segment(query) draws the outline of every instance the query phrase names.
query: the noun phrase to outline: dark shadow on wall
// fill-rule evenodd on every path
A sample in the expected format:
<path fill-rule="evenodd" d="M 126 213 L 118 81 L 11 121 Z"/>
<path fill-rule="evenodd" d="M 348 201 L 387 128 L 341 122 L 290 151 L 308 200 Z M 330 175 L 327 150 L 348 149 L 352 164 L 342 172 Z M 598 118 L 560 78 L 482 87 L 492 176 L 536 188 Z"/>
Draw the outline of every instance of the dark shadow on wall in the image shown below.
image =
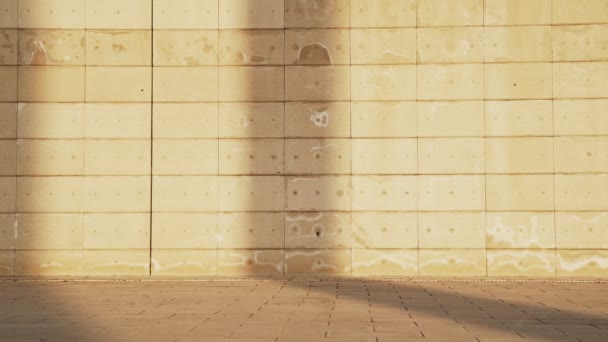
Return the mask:
<path fill-rule="evenodd" d="M 283 275 L 284 170 L 284 54 L 283 3 L 277 1 L 249 2 L 219 1 L 219 158 L 218 274 L 228 276 Z"/>
<path fill-rule="evenodd" d="M 224 240 L 220 242 L 219 275 L 236 274 L 240 275 L 331 274 L 351 275 L 350 196 L 350 56 L 349 7 L 345 1 L 288 1 L 245 2 L 252 7 L 240 9 L 249 20 L 243 30 L 220 30 L 220 123 L 224 121 L 222 114 L 237 118 L 229 124 L 238 127 L 239 134 L 224 136 L 220 126 L 220 212 L 230 207 L 247 213 L 220 213 L 219 234 Z M 242 84 L 229 87 L 232 73 L 240 76 Z M 227 229 L 241 233 L 229 236 L 237 241 L 233 244 L 225 233 Z M 220 20 L 223 13 L 231 10 L 220 5 Z M 232 192 L 232 184 L 240 184 L 240 190 Z M 230 198 L 236 192 L 242 203 Z M 239 262 L 239 266 L 233 270 L 225 269 Z M 231 203 L 221 203 L 224 198 Z"/>

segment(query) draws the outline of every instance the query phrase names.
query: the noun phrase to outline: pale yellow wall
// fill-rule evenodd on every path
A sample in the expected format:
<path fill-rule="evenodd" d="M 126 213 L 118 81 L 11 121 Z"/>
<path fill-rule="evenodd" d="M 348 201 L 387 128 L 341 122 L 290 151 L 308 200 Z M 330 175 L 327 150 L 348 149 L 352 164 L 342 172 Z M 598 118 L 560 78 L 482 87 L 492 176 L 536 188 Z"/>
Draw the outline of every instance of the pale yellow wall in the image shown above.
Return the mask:
<path fill-rule="evenodd" d="M 161 275 L 165 276 L 270 275 L 329 272 L 343 275 L 589 277 L 608 277 L 608 0 L 0 0 L 0 275 Z"/>

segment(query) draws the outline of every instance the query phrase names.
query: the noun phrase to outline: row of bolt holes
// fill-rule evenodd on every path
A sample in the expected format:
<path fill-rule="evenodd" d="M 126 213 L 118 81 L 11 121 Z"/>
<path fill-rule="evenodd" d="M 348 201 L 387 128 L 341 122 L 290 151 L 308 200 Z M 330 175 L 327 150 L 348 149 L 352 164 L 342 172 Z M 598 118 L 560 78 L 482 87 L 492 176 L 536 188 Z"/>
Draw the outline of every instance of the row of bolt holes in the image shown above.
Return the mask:
<path fill-rule="evenodd" d="M 117 192 L 116 194 L 115 192 L 115 196 L 119 197 L 120 195 L 121 197 L 121 193 Z M 48 194 L 49 196 L 53 196 L 53 192 L 49 192 Z M 144 194 L 142 192 L 138 192 L 138 195 L 141 196 Z M 76 193 L 74 192 L 71 193 L 72 196 L 76 196 Z M 26 196 L 30 197 L 31 193 L 26 193 Z M 97 193 L 93 193 L 93 196 L 97 196 Z M 3 195 L 8 195 L 5 193 L 3 193 Z M 186 193 L 185 194 L 186 196 Z M 208 196 L 208 193 L 207 194 Z"/>
<path fill-rule="evenodd" d="M 49 11 L 50 14 L 54 14 L 54 11 L 52 10 Z M 31 10 L 29 9 L 26 10 L 28 11 L 26 12 L 31 13 Z M 70 12 L 75 13 L 76 13 L 76 10 L 73 10 Z M 116 11 L 116 14 L 120 14 L 120 11 Z M 98 12 L 94 11 L 92 12 L 95 14 Z M 8 9 L 4 10 L 7 12 L 8 12 Z M 187 9 L 186 12 L 187 14 Z M 209 13 L 208 11 L 207 13 Z M 163 12 L 164 14 L 164 11 Z"/>
<path fill-rule="evenodd" d="M 211 15 L 211 11 L 209 10 L 207 11 L 204 12 Z M 252 9 L 248 12 L 251 14 L 255 13 L 254 12 Z M 188 13 L 188 9 L 184 9 L 184 13 Z M 166 11 L 164 10 L 161 11 L 162 14 L 166 14 Z M 231 13 L 231 10 L 226 10 L 226 13 Z M 9 12 L 9 8 L 5 9 L 5 12 Z M 27 9 L 27 12 L 30 13 L 31 11 L 31 9 Z M 271 13 L 275 13 L 276 12 L 275 10 L 271 10 Z M 50 10 L 51 15 L 53 13 L 55 12 L 52 10 Z M 76 10 L 72 10 L 72 13 L 76 13 Z M 120 14 L 120 11 L 116 11 L 116 14 Z M 96 13 L 96 11 L 93 11 L 93 13 Z"/>
<path fill-rule="evenodd" d="M 320 154 L 314 154 L 313 157 L 315 159 L 321 159 L 322 155 Z M 384 155 L 383 158 L 385 160 L 389 159 L 393 159 L 393 157 Z M 544 158 L 544 154 L 540 153 L 537 158 L 541 159 Z M 588 157 L 592 157 L 592 153 L 587 151 L 586 156 Z M 271 155 L 270 158 L 276 160 L 278 156 L 274 155 Z M 425 158 L 431 159 L 433 155 L 427 154 Z M 364 160 L 367 156 L 361 154 L 360 159 Z M 227 155 L 226 159 L 230 160 L 232 159 L 232 155 Z M 251 160 L 255 159 L 254 155 L 249 155 L 249 159 Z M 299 159 L 299 155 L 293 155 L 293 159 Z M 449 158 L 453 159 L 454 155 L 450 153 Z M 342 160 L 342 155 L 338 155 L 337 158 Z M 183 159 L 187 160 L 190 158 L 186 155 Z M 470 157 L 477 158 L 477 155 L 474 154 Z M 409 158 L 409 155 L 404 155 L 403 158 Z M 164 156 L 160 159 L 167 159 Z M 568 156 L 568 153 L 564 153 L 564 155 Z"/>
<path fill-rule="evenodd" d="M 315 159 L 321 159 L 322 155 L 318 153 L 317 153 L 313 155 L 314 160 Z M 254 155 L 250 155 L 247 157 L 251 160 L 255 159 L 255 157 Z M 277 156 L 275 155 L 271 155 L 270 158 L 274 160 L 278 159 L 277 158 Z M 226 159 L 231 160 L 232 158 L 232 156 L 227 154 Z M 293 155 L 293 159 L 299 159 L 299 155 Z M 337 157 L 338 159 L 342 159 L 343 157 L 342 155 L 338 155 Z M 188 157 L 183 157 L 186 159 L 188 159 Z"/>
<path fill-rule="evenodd" d="M 323 234 L 323 229 L 318 228 L 313 232 L 318 238 Z M 301 232 L 301 226 L 292 226 L 291 230 L 297 233 Z M 456 228 L 450 228 L 448 232 L 452 233 L 456 232 Z M 252 233 L 256 230 L 253 228 L 249 228 L 247 232 Z M 386 232 L 389 230 L 385 227 L 381 228 L 381 232 Z M 517 229 L 512 229 L 506 228 L 506 232 L 516 231 Z M 343 228 L 338 228 L 337 230 L 338 234 L 343 232 Z M 586 230 L 593 233 L 594 229 L 590 227 Z M 432 229 L 431 228 L 427 228 L 426 231 L 431 233 Z M 521 228 L 517 231 L 524 232 L 524 229 Z M 119 232 L 120 228 L 116 228 L 114 231 Z M 229 233 L 231 232 L 231 229 L 227 229 L 226 232 Z M 496 232 L 500 232 L 502 229 L 496 229 Z M 541 229 L 542 233 L 546 231 L 545 229 Z M 277 230 L 273 228 L 271 231 L 274 232 Z M 564 229 L 564 232 L 568 232 L 568 229 Z M 29 233 L 29 230 L 26 230 L 25 233 Z M 405 229 L 406 233 L 410 229 Z M 92 231 L 95 233 L 98 231 L 94 230 Z M 187 232 L 187 229 L 182 231 Z M 478 231 L 475 228 L 474 231 Z M 141 232 L 143 230 L 138 230 Z M 52 232 L 52 230 L 49 231 Z M 146 234 L 147 236 L 147 231 Z"/>
<path fill-rule="evenodd" d="M 76 160 L 77 158 L 77 156 L 73 155 L 71 157 L 72 160 Z M 49 160 L 53 160 L 54 159 L 54 155 L 53 157 L 52 155 L 48 157 Z M 137 160 L 143 160 L 143 156 L 138 156 Z M 120 160 L 121 159 L 120 156 L 116 156 L 115 158 L 116 160 Z M 30 160 L 30 156 L 26 156 L 25 160 Z M 97 156 L 92 156 L 92 159 L 97 159 Z M 5 157 L 4 159 L 6 160 L 7 158 Z M 126 159 L 130 159 L 132 158 L 128 158 Z M 188 159 L 187 157 L 186 159 Z M 164 157 L 163 158 L 164 160 Z"/>
<path fill-rule="evenodd" d="M 319 159 L 323 156 L 322 155 L 317 153 L 318 154 L 314 154 L 313 157 L 315 159 Z M 247 157 L 251 160 L 255 159 L 255 157 L 254 155 L 250 155 Z M 270 157 L 271 159 L 276 160 L 277 158 L 277 156 L 275 155 L 271 155 Z M 232 158 L 232 156 L 227 154 L 226 159 L 231 160 Z M 299 159 L 299 155 L 293 155 L 293 159 Z M 338 155 L 337 157 L 338 159 L 342 159 L 343 157 L 342 155 Z M 184 159 L 188 159 L 187 155 Z M 406 155 L 405 157 L 407 158 L 408 156 Z M 164 159 L 165 159 L 165 157 L 161 158 Z M 364 158 L 363 156 L 360 158 Z M 387 158 L 385 155 L 385 159 Z"/>
<path fill-rule="evenodd" d="M 320 237 L 323 233 L 323 229 L 316 229 L 314 232 L 315 236 Z M 294 226 L 290 229 L 297 233 L 301 231 L 301 226 Z M 452 233 L 456 232 L 456 228 L 450 228 L 448 232 Z M 252 233 L 256 230 L 253 228 L 249 228 L 247 232 Z M 381 228 L 381 232 L 386 232 L 389 230 L 385 227 Z M 343 228 L 338 228 L 337 230 L 338 234 L 343 232 Z M 594 232 L 593 228 L 590 227 L 586 230 L 589 232 Z M 426 231 L 431 233 L 432 229 L 431 228 L 427 228 Z M 119 232 L 120 228 L 116 228 L 114 231 Z M 524 229 L 519 229 L 518 232 L 524 232 Z M 231 232 L 231 229 L 227 229 L 226 232 L 229 233 Z M 146 231 L 139 230 L 139 232 L 143 232 L 147 235 Z M 512 229 L 506 229 L 507 232 L 511 232 Z M 546 231 L 545 229 L 541 229 L 542 233 Z M 271 231 L 274 232 L 277 230 L 273 228 Z M 26 235 L 30 230 L 25 230 Z M 500 232 L 500 229 L 496 229 L 496 232 Z M 568 229 L 564 229 L 564 232 L 568 232 Z M 93 234 L 97 232 L 97 230 L 93 230 Z M 405 231 L 409 231 L 407 228 Z M 478 231 L 475 228 L 474 231 Z M 185 229 L 184 232 L 188 232 Z M 51 232 L 53 230 L 48 230 Z"/>
<path fill-rule="evenodd" d="M 318 238 L 323 234 L 323 229 L 318 228 L 313 232 Z M 297 233 L 301 231 L 301 226 L 294 226 L 290 229 Z M 456 228 L 449 228 L 449 232 L 453 233 L 456 232 Z M 249 228 L 247 232 L 252 233 L 256 230 L 253 228 Z M 385 227 L 381 228 L 381 232 L 386 232 L 389 230 Z M 343 228 L 338 228 L 337 230 L 338 234 L 343 232 Z M 586 230 L 593 233 L 594 229 L 590 227 Z M 517 229 L 506 229 L 507 232 L 515 231 Z M 431 228 L 427 228 L 426 231 L 431 233 L 432 229 Z M 524 232 L 524 229 L 519 228 L 518 232 Z M 114 231 L 119 232 L 120 228 L 116 228 Z M 231 232 L 231 229 L 227 229 L 226 232 L 229 233 Z M 139 230 L 139 232 L 143 232 L 147 235 L 146 231 Z M 496 229 L 496 232 L 500 232 L 502 229 Z M 541 229 L 542 233 L 546 231 L 545 229 Z M 273 228 L 271 231 L 274 232 L 277 230 Z M 30 230 L 25 230 L 26 235 Z M 568 232 L 568 229 L 564 229 L 564 232 Z M 93 230 L 93 234 L 97 232 L 97 230 Z M 405 229 L 405 231 L 409 231 L 409 229 Z M 475 228 L 474 231 L 478 231 Z M 51 232 L 54 230 L 48 230 Z M 184 232 L 188 232 L 185 229 Z"/>
<path fill-rule="evenodd" d="M 209 15 L 213 13 L 212 12 L 208 10 L 203 12 L 207 14 Z M 162 9 L 161 14 L 166 14 L 166 12 L 167 11 L 163 10 Z M 184 9 L 184 13 L 189 13 L 188 9 Z M 229 9 L 227 12 L 228 13 L 230 13 Z M 250 13 L 253 13 L 251 10 Z M 275 12 L 273 11 L 272 11 L 273 13 Z"/>
<path fill-rule="evenodd" d="M 31 9 L 27 9 L 27 12 L 30 13 L 31 13 Z M 49 13 L 54 14 L 54 11 L 52 10 L 49 11 L 51 12 Z M 76 10 L 72 10 L 72 13 L 76 13 Z M 6 12 L 8 12 L 8 9 L 6 9 Z M 118 14 L 118 11 L 117 12 Z"/>
<path fill-rule="evenodd" d="M 315 159 L 321 159 L 321 154 L 314 154 L 313 157 Z M 592 157 L 592 152 L 586 152 L 586 157 Z M 278 159 L 276 155 L 271 155 L 270 158 L 274 160 Z M 249 155 L 249 159 L 251 160 L 255 159 L 254 155 Z M 72 154 L 71 160 L 75 160 L 78 158 Z M 226 159 L 231 160 L 233 156 L 227 155 Z M 293 158 L 294 160 L 299 158 L 299 155 L 294 155 Z M 189 160 L 189 156 L 184 156 L 183 160 Z M 541 160 L 544 156 L 544 154 L 541 154 L 538 156 Z M 54 157 L 53 156 L 49 156 L 48 159 L 53 161 Z M 430 159 L 432 157 L 429 153 L 425 156 Z M 165 160 L 168 158 L 162 155 L 161 160 Z M 385 155 L 382 159 L 392 159 Z M 143 160 L 143 156 L 139 156 L 137 160 Z M 342 160 L 342 155 L 338 155 L 337 158 Z M 366 156 L 362 155 L 359 159 L 365 159 Z M 4 156 L 3 159 L 8 161 L 8 156 Z M 454 155 L 450 154 L 448 158 L 454 158 Z M 30 160 L 30 156 L 26 156 L 25 160 Z M 409 155 L 404 155 L 403 158 L 409 158 Z M 116 156 L 115 159 L 120 160 L 120 156 Z M 97 159 L 97 157 L 93 155 L 92 159 Z M 476 158 L 476 155 L 472 155 L 471 158 Z M 205 156 L 204 155 L 205 159 L 209 159 L 209 156 Z M 568 153 L 564 153 L 564 155 L 568 156 Z"/>
<path fill-rule="evenodd" d="M 338 197 L 342 197 L 345 191 L 339 190 L 335 193 Z M 381 192 L 382 196 L 388 196 L 388 191 L 384 190 Z M 299 192 L 297 191 L 292 191 L 293 196 L 298 196 Z M 321 191 L 317 190 L 314 192 L 317 196 L 321 195 Z M 403 195 L 409 196 L 410 192 L 406 191 Z M 454 191 L 449 191 L 449 195 L 454 195 Z M 4 196 L 8 196 L 8 193 L 5 192 L 1 194 Z M 592 191 L 588 191 L 587 194 L 592 196 Z M 205 192 L 204 195 L 209 197 L 209 192 Z M 184 196 L 188 196 L 190 193 L 184 192 Z M 358 192 L 362 195 L 366 193 L 363 191 Z M 120 196 L 122 193 L 115 193 L 116 196 Z M 543 191 L 539 192 L 543 195 L 547 194 Z M 520 191 L 517 195 L 524 196 Z M 477 191 L 472 191 L 472 194 L 477 194 Z M 49 196 L 52 196 L 54 194 L 51 192 L 49 192 Z M 232 192 L 227 192 L 227 195 L 232 195 Z M 76 196 L 76 193 L 72 192 L 72 196 Z M 142 196 L 142 192 L 138 192 L 138 195 Z M 430 195 L 432 193 L 429 191 L 425 192 Z M 276 192 L 272 192 L 273 196 L 277 194 Z M 254 192 L 250 192 L 250 195 L 254 195 Z M 26 193 L 26 196 L 30 196 L 30 193 Z M 97 193 L 93 193 L 93 196 L 97 196 Z M 568 194 L 567 190 L 564 194 Z"/>
<path fill-rule="evenodd" d="M 320 159 L 323 155 L 317 153 L 313 155 L 313 159 Z M 255 159 L 255 155 L 249 155 L 248 158 L 252 160 Z M 589 152 L 586 152 L 586 156 L 591 157 L 593 153 Z M 293 155 L 293 159 L 298 159 L 300 155 Z M 227 155 L 226 159 L 230 160 L 232 157 L 231 155 Z M 271 155 L 270 158 L 275 159 L 278 157 L 275 155 Z M 543 153 L 539 154 L 539 158 L 545 157 Z M 431 159 L 432 155 L 428 154 L 427 153 L 426 157 Z M 450 154 L 448 158 L 454 158 L 454 154 Z M 189 160 L 189 156 L 184 156 L 184 160 Z M 390 156 L 383 155 L 384 159 L 388 159 Z M 75 159 L 78 158 L 74 155 L 72 155 L 71 159 Z M 342 155 L 338 155 L 337 158 L 342 160 Z M 8 161 L 8 156 L 4 156 L 3 159 Z M 410 158 L 407 154 L 402 157 L 406 158 Z M 477 157 L 474 153 L 471 158 L 475 158 Z M 359 157 L 364 160 L 365 156 L 363 155 Z M 54 159 L 54 156 L 49 156 L 49 159 Z M 26 156 L 26 159 L 29 160 L 31 156 Z M 138 159 L 143 159 L 143 157 L 139 155 Z M 166 159 L 166 156 L 162 156 L 161 159 Z M 563 155 L 569 155 L 566 151 Z M 116 159 L 120 159 L 120 156 L 116 156 Z M 96 159 L 96 156 L 93 156 L 93 159 Z M 208 159 L 210 156 L 204 156 Z"/>
<path fill-rule="evenodd" d="M 313 155 L 314 160 L 315 159 L 321 159 L 322 155 L 317 153 Z M 383 159 L 392 159 L 392 156 L 383 155 Z M 252 160 L 255 159 L 255 155 L 249 155 L 248 159 Z M 274 159 L 278 159 L 276 155 L 271 155 L 270 158 L 274 160 Z M 299 159 L 299 155 L 293 155 L 293 159 Z M 590 157 L 592 156 L 591 152 L 587 152 L 586 154 L 589 158 Z M 232 155 L 226 155 L 228 160 L 232 159 Z M 537 156 L 540 158 L 544 158 L 544 153 L 543 155 L 542 153 Z M 365 159 L 366 155 L 362 155 L 361 154 L 360 159 Z M 428 158 L 432 158 L 432 155 L 428 154 L 425 156 Z M 342 159 L 343 155 L 338 155 L 337 157 L 338 159 Z M 454 158 L 454 155 L 450 153 L 449 158 Z M 477 155 L 474 154 L 470 157 L 474 158 L 477 158 Z M 409 155 L 405 154 L 407 155 L 403 155 L 404 158 L 409 158 Z M 187 155 L 184 159 L 188 159 Z M 568 155 L 568 152 L 563 154 Z M 161 158 L 165 160 L 165 157 Z"/>
<path fill-rule="evenodd" d="M 254 14 L 254 11 L 250 9 L 249 14 Z M 205 11 L 206 14 L 211 14 L 211 11 Z M 160 12 L 163 14 L 166 14 L 166 11 L 164 10 Z M 188 13 L 188 9 L 186 9 L 185 8 L 184 13 Z M 54 11 L 52 10 L 48 11 L 52 14 L 54 14 Z M 120 11 L 116 11 L 115 13 L 120 15 Z M 230 9 L 225 12 L 227 13 L 231 13 Z M 276 13 L 275 9 L 270 12 L 272 13 Z M 31 10 L 29 9 L 26 10 L 28 11 L 26 12 L 31 13 Z M 9 9 L 5 9 L 5 12 L 9 12 Z M 72 13 L 76 13 L 76 10 L 72 10 Z M 98 13 L 95 11 L 93 11 L 93 13 Z"/>

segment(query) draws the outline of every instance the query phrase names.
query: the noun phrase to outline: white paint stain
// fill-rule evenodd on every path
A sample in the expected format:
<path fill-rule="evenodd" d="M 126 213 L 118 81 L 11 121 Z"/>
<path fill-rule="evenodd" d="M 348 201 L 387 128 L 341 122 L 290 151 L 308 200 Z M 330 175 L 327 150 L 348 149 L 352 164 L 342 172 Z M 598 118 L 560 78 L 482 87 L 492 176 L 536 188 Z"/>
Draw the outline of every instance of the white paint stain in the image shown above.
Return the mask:
<path fill-rule="evenodd" d="M 310 152 L 315 152 L 322 151 L 328 149 L 333 148 L 337 149 L 338 147 L 337 145 L 329 144 L 325 145 L 323 145 L 315 146 L 311 147 Z"/>
<path fill-rule="evenodd" d="M 396 57 L 408 57 L 404 54 L 401 54 L 393 51 L 391 50 L 386 50 L 382 53 L 385 55 L 388 55 Z"/>
<path fill-rule="evenodd" d="M 551 244 L 543 243 L 543 240 L 550 241 L 545 237 L 543 237 L 542 228 L 539 217 L 535 216 L 529 218 L 529 228 L 512 226 L 505 222 L 503 217 L 497 217 L 493 225 L 489 231 L 489 234 L 496 244 L 506 244 L 513 247 L 525 247 L 530 248 L 534 247 L 539 248 L 550 248 L 555 247 Z"/>
<path fill-rule="evenodd" d="M 156 271 L 160 270 L 163 268 L 159 265 L 161 264 L 154 258 L 151 258 L 152 269 Z"/>
<path fill-rule="evenodd" d="M 331 271 L 336 272 L 338 270 L 336 265 L 328 264 L 321 255 L 328 253 L 324 251 L 286 251 L 285 256 L 286 260 L 287 259 L 300 256 L 308 257 L 312 257 L 314 258 L 312 262 L 311 269 L 312 272 L 331 270 Z"/>
<path fill-rule="evenodd" d="M 289 180 L 287 181 L 291 183 L 302 182 L 317 182 L 322 178 L 320 177 L 312 177 L 308 178 L 293 178 Z"/>
<path fill-rule="evenodd" d="M 315 126 L 320 127 L 328 127 L 329 123 L 329 114 L 327 110 L 319 111 L 318 111 L 307 105 L 305 105 L 309 112 L 313 113 L 312 114 L 309 119 Z"/>
<path fill-rule="evenodd" d="M 286 218 L 287 222 L 298 222 L 303 221 L 312 222 L 320 220 L 323 216 L 323 213 L 318 213 L 315 215 L 309 215 L 303 214 L 295 216 L 290 216 L 288 214 Z"/>
<path fill-rule="evenodd" d="M 18 240 L 19 230 L 19 223 L 17 218 L 16 217 L 13 223 L 14 233 L 14 241 L 16 241 Z"/>
<path fill-rule="evenodd" d="M 558 254 L 558 260 L 562 269 L 567 271 L 572 272 L 579 270 L 587 266 L 592 263 L 595 263 L 599 268 L 604 269 L 608 269 L 608 259 L 598 255 L 595 255 L 581 258 L 571 262 L 567 262 Z"/>
<path fill-rule="evenodd" d="M 487 255 L 488 263 L 492 265 L 493 268 L 498 269 L 509 266 L 522 272 L 529 272 L 533 270 L 544 269 L 546 272 L 551 273 L 555 271 L 554 266 L 550 258 L 554 253 L 541 253 L 530 251 L 500 251 L 502 252 L 492 253 Z"/>
<path fill-rule="evenodd" d="M 326 110 L 321 112 L 316 112 L 312 115 L 310 116 L 310 120 L 315 126 L 320 127 L 328 127 L 329 121 L 329 114 Z"/>
<path fill-rule="evenodd" d="M 149 264 L 145 263 L 133 263 L 125 261 L 116 261 L 118 262 L 113 262 L 101 263 L 93 266 L 96 268 L 104 268 L 108 267 L 111 268 L 119 266 L 137 267 L 147 269 Z"/>
<path fill-rule="evenodd" d="M 365 261 L 353 262 L 353 268 L 362 267 L 371 268 L 383 263 L 388 263 L 398 265 L 401 269 L 408 270 L 416 271 L 418 267 L 418 261 L 413 253 L 405 253 L 401 252 L 393 253 L 376 253 L 375 258 L 371 258 Z"/>
<path fill-rule="evenodd" d="M 244 115 L 240 115 L 238 119 L 238 123 L 237 123 L 239 127 L 245 128 L 249 127 L 250 123 L 250 121 L 248 117 Z"/>
<path fill-rule="evenodd" d="M 608 219 L 608 213 L 600 213 L 593 217 L 594 218 L 582 217 L 580 216 L 575 214 L 571 215 L 568 215 L 568 219 L 571 220 L 581 222 L 585 224 L 588 224 L 595 225 L 599 224 L 601 220 Z"/>
<path fill-rule="evenodd" d="M 470 260 L 461 257 L 441 254 L 437 253 L 432 253 L 433 255 L 439 258 L 432 258 L 429 260 L 424 262 L 420 262 L 420 268 L 421 268 L 436 264 L 444 265 L 448 265 L 452 264 L 461 266 L 469 264 L 475 268 L 480 269 L 480 265 Z"/>
<path fill-rule="evenodd" d="M 40 268 L 47 268 L 60 267 L 64 267 L 64 265 L 60 263 L 53 261 L 49 261 L 40 265 Z"/>
<path fill-rule="evenodd" d="M 284 266 L 284 262 L 275 263 L 262 261 L 260 257 L 264 251 L 254 251 L 252 256 L 251 261 L 254 265 L 267 265 L 272 267 L 279 273 L 283 273 Z M 243 254 L 239 254 L 234 252 L 228 252 L 229 257 L 234 258 L 238 260 L 237 262 L 224 262 L 230 265 L 248 265 L 248 260 L 250 259 L 247 255 Z"/>
<path fill-rule="evenodd" d="M 164 267 L 162 267 L 158 261 L 152 257 L 151 261 L 153 270 L 158 271 L 165 270 L 177 267 L 192 266 L 203 267 L 204 265 L 203 263 L 190 260 L 177 262 L 169 264 L 168 264 Z"/>

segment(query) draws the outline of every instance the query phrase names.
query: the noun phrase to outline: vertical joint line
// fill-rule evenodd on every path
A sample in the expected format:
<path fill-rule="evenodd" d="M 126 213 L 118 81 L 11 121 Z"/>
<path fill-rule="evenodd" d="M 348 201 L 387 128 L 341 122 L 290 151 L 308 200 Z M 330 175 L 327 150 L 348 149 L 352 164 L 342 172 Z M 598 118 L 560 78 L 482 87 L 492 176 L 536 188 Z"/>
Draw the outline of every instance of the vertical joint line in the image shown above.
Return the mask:
<path fill-rule="evenodd" d="M 350 230 L 351 234 L 350 239 L 351 263 L 350 268 L 352 276 L 353 270 L 354 258 L 353 235 L 352 210 L 353 194 L 354 190 L 352 185 L 353 183 L 353 177 L 352 162 L 353 158 L 352 145 L 353 140 L 352 125 L 352 55 L 353 51 L 352 44 L 353 46 L 352 33 L 352 2 L 349 2 L 348 30 L 349 44 L 349 93 L 349 142 L 350 144 L 349 149 L 350 153 L 349 168 L 350 173 L 348 178 L 349 180 L 348 184 L 349 198 L 349 213 L 348 211 Z"/>
<path fill-rule="evenodd" d="M 153 115 L 154 99 L 154 87 L 153 89 L 154 77 L 153 71 L 154 65 L 154 13 L 154 1 L 151 1 L 151 10 L 150 33 L 150 81 L 151 79 L 150 86 L 150 178 L 149 185 L 150 183 L 149 202 L 149 267 L 148 272 L 150 277 L 152 274 L 152 252 L 153 230 L 153 180 L 154 142 L 154 119 Z"/>
<path fill-rule="evenodd" d="M 416 116 L 416 155 L 417 159 L 416 170 L 416 218 L 416 237 L 417 241 L 416 250 L 418 259 L 417 260 L 418 266 L 416 271 L 418 276 L 420 275 L 420 226 L 419 222 L 420 218 L 419 208 L 420 188 L 420 169 L 419 165 L 420 161 L 420 147 L 419 142 L 420 138 L 419 133 L 419 123 L 418 92 L 418 44 L 418 1 L 416 1 L 416 10 L 414 28 L 415 26 L 415 49 L 416 55 L 414 63 L 415 68 L 416 86 L 415 92 L 416 96 L 415 100 Z"/>
<path fill-rule="evenodd" d="M 283 246 L 283 276 L 287 275 L 287 247 L 286 242 L 287 226 L 286 222 L 287 208 L 287 199 L 288 195 L 287 190 L 286 161 L 287 157 L 286 148 L 286 138 L 287 140 L 286 128 L 287 124 L 286 111 L 286 73 L 287 58 L 286 53 L 286 34 L 287 29 L 285 11 L 285 6 L 283 10 L 283 65 L 283 134 L 282 141 L 283 139 L 283 189 L 284 193 L 283 210 L 283 235 L 284 239 Z"/>
<path fill-rule="evenodd" d="M 220 274 L 219 265 L 220 250 L 218 235 L 219 237 L 220 213 L 220 208 L 219 204 L 220 200 L 220 113 L 220 60 L 219 47 L 221 46 L 220 37 L 220 0 L 217 0 L 217 30 L 218 51 L 216 63 L 217 63 L 216 69 L 218 81 L 216 85 L 218 98 L 217 97 L 216 110 L 216 116 L 217 128 L 216 132 L 217 150 L 217 165 L 216 186 L 217 192 L 216 199 L 217 207 L 215 224 L 216 228 L 215 235 L 216 233 L 216 250 L 215 248 L 216 275 Z"/>
<path fill-rule="evenodd" d="M 485 276 L 488 277 L 488 267 L 487 230 L 487 214 L 488 210 L 487 189 L 487 170 L 486 159 L 487 142 L 486 111 L 486 93 L 485 91 L 486 87 L 485 76 L 486 78 L 485 69 L 485 15 L 486 3 L 485 0 L 483 4 L 482 23 L 482 67 L 483 105 L 482 103 L 483 113 L 482 117 L 483 123 L 483 133 L 482 131 L 484 150 L 483 149 L 484 167 L 484 171 L 483 175 L 484 183 L 484 211 L 483 215 L 484 221 L 484 238 L 485 268 Z"/>
<path fill-rule="evenodd" d="M 81 184 L 83 193 L 84 193 L 85 184 L 86 180 L 86 174 L 85 170 L 86 160 L 87 134 L 86 136 L 87 110 L 87 105 L 86 107 L 87 100 L 86 96 L 87 88 L 87 74 L 86 72 L 88 67 L 87 64 L 87 45 L 86 43 L 88 30 L 87 25 L 86 15 L 85 15 L 84 24 L 84 37 L 85 39 L 84 54 L 83 58 L 84 62 L 84 82 L 83 89 L 84 93 L 83 98 L 83 119 L 84 123 L 82 135 L 83 138 L 82 143 L 83 158 L 82 159 L 82 180 Z M 85 247 L 84 240 L 85 242 L 84 219 L 84 205 L 81 213 L 82 221 L 81 230 L 82 234 L 81 249 L 81 275 L 84 275 L 84 269 Z M 87 1 L 85 1 L 84 6 L 85 13 L 87 8 Z"/>
<path fill-rule="evenodd" d="M 557 194 L 556 189 L 556 165 L 555 161 L 556 157 L 555 140 L 555 132 L 554 93 L 554 62 L 553 29 L 554 22 L 553 11 L 553 2 L 551 2 L 551 24 L 550 28 L 551 46 L 551 93 L 551 108 L 552 130 L 553 164 L 553 215 L 554 243 L 554 251 L 555 273 L 555 277 L 557 277 L 558 271 L 558 264 L 557 260 L 558 256 L 557 247 L 557 231 L 556 208 L 556 198 Z"/>
<path fill-rule="evenodd" d="M 16 250 L 16 239 L 18 226 L 16 226 L 17 220 L 17 204 L 18 184 L 17 180 L 18 154 L 18 149 L 17 145 L 19 138 L 18 134 L 19 128 L 19 109 L 20 105 L 19 100 L 19 71 L 20 67 L 19 62 L 20 61 L 19 48 L 17 48 L 16 54 L 17 58 L 16 69 L 17 75 L 15 83 L 16 90 L 15 109 L 15 136 L 15 169 L 14 173 L 15 177 L 15 183 L 14 187 L 15 193 L 15 197 L 13 205 L 14 210 L 13 227 L 13 243 L 12 247 L 13 255 L 13 262 L 12 275 L 16 276 L 16 261 L 17 257 Z M 17 38 L 16 36 L 18 46 L 20 30 L 19 23 L 16 24 Z"/>

